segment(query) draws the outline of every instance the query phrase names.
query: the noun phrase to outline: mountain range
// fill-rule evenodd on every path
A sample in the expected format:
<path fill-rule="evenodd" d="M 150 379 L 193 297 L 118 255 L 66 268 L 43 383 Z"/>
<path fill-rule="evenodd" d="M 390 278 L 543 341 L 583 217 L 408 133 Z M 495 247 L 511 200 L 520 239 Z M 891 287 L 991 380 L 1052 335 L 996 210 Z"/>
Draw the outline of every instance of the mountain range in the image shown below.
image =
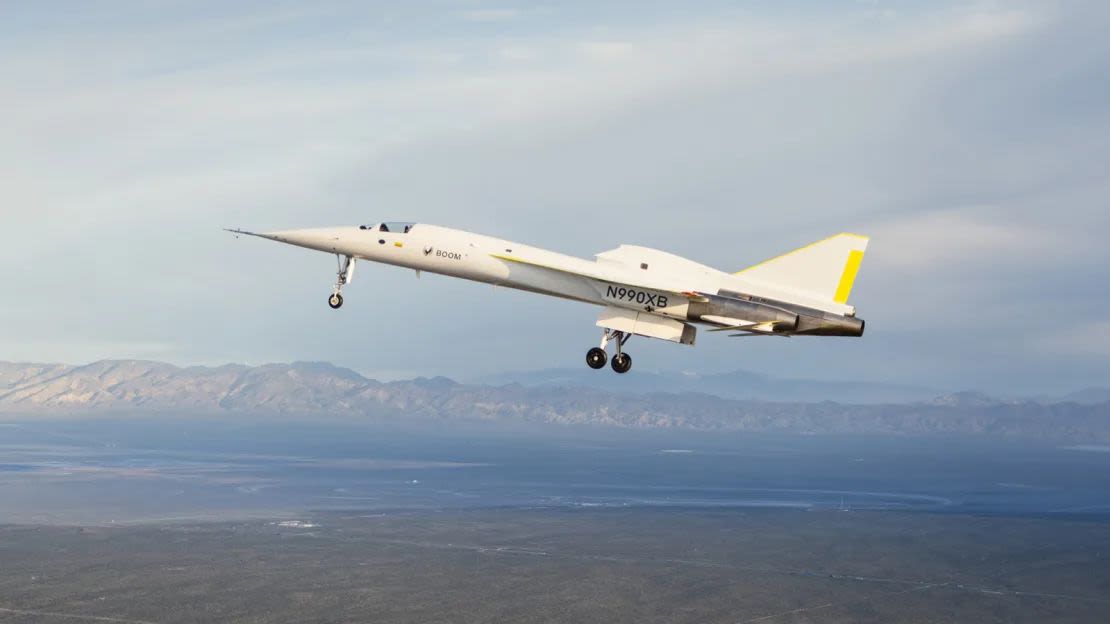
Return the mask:
<path fill-rule="evenodd" d="M 830 401 L 867 404 L 927 401 L 941 394 L 937 389 L 910 385 L 860 381 L 835 381 L 804 379 L 784 379 L 749 371 L 739 370 L 710 374 L 690 372 L 655 372 L 637 369 L 636 374 L 615 378 L 611 375 L 600 375 L 586 367 L 507 372 L 476 378 L 474 382 L 487 385 L 503 385 L 514 383 L 536 387 L 586 387 L 624 394 L 654 392 L 706 394 L 728 399 L 785 402 L 811 402 Z"/>
<path fill-rule="evenodd" d="M 577 387 L 592 388 L 620 394 L 635 394 L 657 392 L 706 394 L 728 399 L 779 402 L 817 402 L 830 401 L 854 404 L 883 404 L 951 401 L 955 396 L 968 400 L 975 394 L 981 402 L 1003 403 L 1007 401 L 968 391 L 949 393 L 930 387 L 869 381 L 847 380 L 820 380 L 800 378 L 778 378 L 756 372 L 740 370 L 708 374 L 692 372 L 657 372 L 637 370 L 635 374 L 614 379 L 611 375 L 601 375 L 583 367 L 512 371 L 472 378 L 471 382 L 486 385 L 504 385 L 516 383 L 532 387 Z M 1044 396 L 1028 397 L 1034 402 L 1047 404 L 1068 402 L 1094 404 L 1110 402 L 1110 388 L 1090 387 L 1059 396 Z"/>
<path fill-rule="evenodd" d="M 29 417 L 47 414 L 77 417 L 105 413 L 147 414 L 165 412 L 200 414 L 260 414 L 340 418 L 436 421 L 493 421 L 509 423 L 596 425 L 627 427 L 665 427 L 703 430 L 774 431 L 815 434 L 853 433 L 919 435 L 936 434 L 987 434 L 1097 443 L 1110 442 L 1110 399 L 1110 393 L 1097 388 L 1081 391 L 1082 401 L 1002 401 L 969 391 L 915 402 L 855 403 L 803 400 L 817 395 L 822 386 L 807 387 L 804 381 L 761 380 L 784 387 L 797 386 L 795 400 L 773 402 L 749 397 L 741 375 L 730 397 L 688 389 L 728 388 L 728 376 L 694 382 L 666 384 L 656 374 L 619 391 L 590 387 L 569 376 L 560 381 L 559 374 L 536 374 L 537 384 L 461 384 L 442 377 L 383 382 L 365 378 L 357 372 L 325 363 L 270 364 L 259 366 L 179 367 L 168 363 L 133 360 L 106 360 L 85 365 L 0 363 L 0 412 Z"/>

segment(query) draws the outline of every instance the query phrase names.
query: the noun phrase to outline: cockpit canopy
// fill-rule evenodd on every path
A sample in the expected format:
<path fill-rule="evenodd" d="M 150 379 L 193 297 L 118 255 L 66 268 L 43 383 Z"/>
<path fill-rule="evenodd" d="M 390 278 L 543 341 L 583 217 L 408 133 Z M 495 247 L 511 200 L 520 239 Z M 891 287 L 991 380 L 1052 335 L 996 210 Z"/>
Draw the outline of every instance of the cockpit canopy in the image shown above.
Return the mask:
<path fill-rule="evenodd" d="M 410 232 L 416 224 L 411 222 L 382 222 L 378 224 L 368 225 L 363 225 L 359 226 L 359 230 L 370 230 L 383 232 L 400 233 L 406 234 Z"/>

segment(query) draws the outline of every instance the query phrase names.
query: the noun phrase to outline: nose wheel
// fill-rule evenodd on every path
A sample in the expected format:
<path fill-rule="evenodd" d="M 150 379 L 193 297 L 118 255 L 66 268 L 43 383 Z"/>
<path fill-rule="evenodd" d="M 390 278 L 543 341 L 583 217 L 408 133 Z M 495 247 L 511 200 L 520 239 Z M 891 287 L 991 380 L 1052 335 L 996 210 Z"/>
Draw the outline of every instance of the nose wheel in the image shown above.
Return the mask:
<path fill-rule="evenodd" d="M 621 349 L 631 335 L 620 331 L 606 329 L 603 333 L 600 346 L 592 348 L 586 353 L 586 362 L 589 367 L 596 370 L 605 367 L 607 360 L 615 372 L 623 374 L 631 370 L 632 358 Z M 606 349 L 611 340 L 615 345 L 616 353 L 610 362 Z"/>
<path fill-rule="evenodd" d="M 328 299 L 328 305 L 333 309 L 339 309 L 343 304 L 343 297 L 341 293 L 343 286 L 352 281 L 355 264 L 355 259 L 350 256 L 337 255 L 337 260 L 338 266 L 336 283 L 333 287 L 333 293 Z"/>

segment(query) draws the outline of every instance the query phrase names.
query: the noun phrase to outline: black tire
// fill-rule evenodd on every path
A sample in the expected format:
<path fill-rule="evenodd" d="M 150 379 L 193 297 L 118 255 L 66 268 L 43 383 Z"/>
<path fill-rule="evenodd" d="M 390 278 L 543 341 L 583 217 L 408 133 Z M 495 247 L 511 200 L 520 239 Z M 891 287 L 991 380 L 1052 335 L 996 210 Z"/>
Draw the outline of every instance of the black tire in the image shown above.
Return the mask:
<path fill-rule="evenodd" d="M 632 358 L 626 353 L 622 353 L 612 357 L 611 364 L 612 368 L 615 372 L 623 374 L 629 371 L 632 365 Z"/>
<path fill-rule="evenodd" d="M 604 350 L 597 347 L 593 347 L 587 353 L 586 358 L 586 362 L 589 367 L 593 369 L 601 369 L 606 365 L 608 358 L 607 354 Z"/>
<path fill-rule="evenodd" d="M 329 297 L 328 304 L 333 309 L 339 309 L 343 304 L 343 299 L 342 294 L 336 293 Z"/>

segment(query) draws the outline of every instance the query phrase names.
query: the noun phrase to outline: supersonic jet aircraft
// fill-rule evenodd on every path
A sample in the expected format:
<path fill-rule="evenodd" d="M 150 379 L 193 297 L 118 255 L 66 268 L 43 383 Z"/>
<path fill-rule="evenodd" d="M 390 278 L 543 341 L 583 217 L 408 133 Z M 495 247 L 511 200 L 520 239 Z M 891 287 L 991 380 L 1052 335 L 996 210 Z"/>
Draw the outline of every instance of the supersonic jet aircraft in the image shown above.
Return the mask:
<path fill-rule="evenodd" d="M 863 336 L 864 322 L 847 302 L 869 239 L 861 235 L 841 233 L 735 273 L 723 272 L 670 253 L 628 244 L 599 254 L 591 261 L 501 239 L 434 225 L 390 222 L 370 225 L 292 230 L 264 233 L 228 230 L 236 234 L 255 236 L 337 255 L 338 274 L 328 305 L 337 310 L 343 303 L 342 288 L 352 281 L 356 260 L 366 260 L 429 272 L 554 296 L 603 306 L 596 324 L 603 329 L 600 346 L 588 350 L 585 363 L 596 370 L 606 366 L 609 343 L 616 348 L 610 364 L 618 374 L 629 371 L 632 360 L 622 347 L 632 334 L 691 345 L 695 344 L 696 322 L 733 336 Z"/>

